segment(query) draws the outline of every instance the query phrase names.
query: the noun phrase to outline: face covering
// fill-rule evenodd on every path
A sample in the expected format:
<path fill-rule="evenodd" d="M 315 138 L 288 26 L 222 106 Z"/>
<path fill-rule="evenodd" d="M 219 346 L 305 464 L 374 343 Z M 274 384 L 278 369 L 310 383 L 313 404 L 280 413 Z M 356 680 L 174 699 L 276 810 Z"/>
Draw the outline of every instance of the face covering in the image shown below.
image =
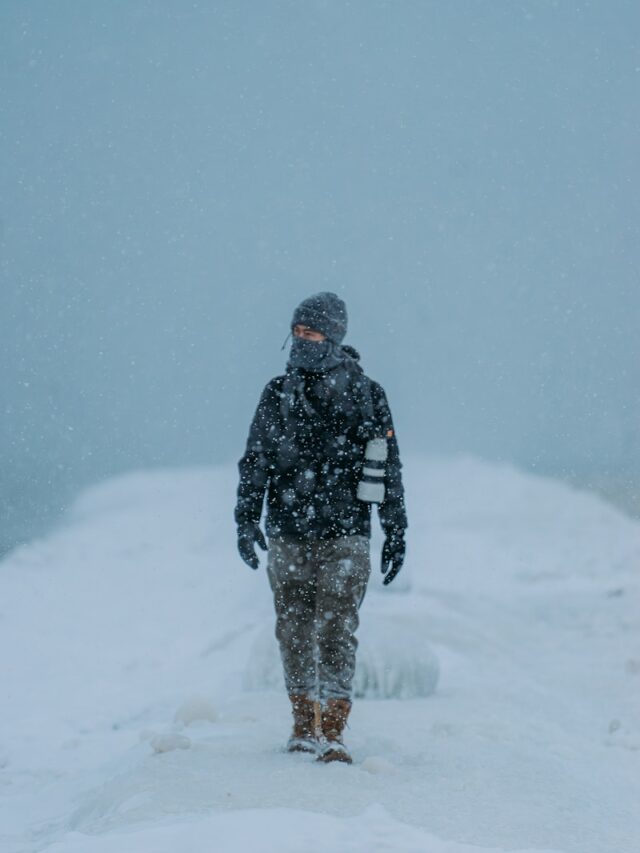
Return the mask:
<path fill-rule="evenodd" d="M 340 347 L 327 339 L 323 341 L 313 341 L 294 336 L 292 341 L 288 366 L 311 372 L 324 372 L 338 365 L 345 359 Z"/>

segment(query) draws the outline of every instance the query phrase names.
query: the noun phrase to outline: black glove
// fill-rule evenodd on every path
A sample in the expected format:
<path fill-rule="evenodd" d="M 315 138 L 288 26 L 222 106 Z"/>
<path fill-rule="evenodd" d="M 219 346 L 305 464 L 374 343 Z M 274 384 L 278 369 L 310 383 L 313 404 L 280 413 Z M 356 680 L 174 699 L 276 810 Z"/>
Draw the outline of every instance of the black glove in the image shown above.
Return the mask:
<path fill-rule="evenodd" d="M 257 543 L 262 550 L 267 550 L 267 544 L 258 523 L 254 522 L 244 522 L 238 526 L 238 551 L 243 561 L 250 567 L 255 570 L 259 568 L 259 559 L 255 552 L 255 544 Z"/>
<path fill-rule="evenodd" d="M 404 529 L 397 529 L 387 532 L 382 551 L 381 567 L 381 571 L 385 576 L 383 582 L 384 586 L 390 584 L 399 572 L 403 564 L 406 550 L 406 545 L 404 535 Z"/>

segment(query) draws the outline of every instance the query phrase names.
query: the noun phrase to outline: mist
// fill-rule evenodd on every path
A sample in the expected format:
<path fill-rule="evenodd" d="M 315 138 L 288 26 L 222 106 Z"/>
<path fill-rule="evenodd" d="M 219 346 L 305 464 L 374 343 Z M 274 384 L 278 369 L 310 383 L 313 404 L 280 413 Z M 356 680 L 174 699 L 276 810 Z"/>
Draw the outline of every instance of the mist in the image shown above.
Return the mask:
<path fill-rule="evenodd" d="M 286 363 L 285 341 L 294 307 L 313 291 L 332 290 L 345 299 L 351 320 L 346 341 L 361 351 L 363 367 L 388 393 L 403 454 L 468 454 L 606 489 L 634 511 L 640 471 L 638 153 L 640 60 L 637 49 L 640 10 L 636 2 L 383 2 L 379 0 L 283 2 L 4 2 L 0 9 L 0 277 L 2 548 L 40 532 L 84 485 L 130 469 L 214 464 L 238 459 L 261 388 Z"/>

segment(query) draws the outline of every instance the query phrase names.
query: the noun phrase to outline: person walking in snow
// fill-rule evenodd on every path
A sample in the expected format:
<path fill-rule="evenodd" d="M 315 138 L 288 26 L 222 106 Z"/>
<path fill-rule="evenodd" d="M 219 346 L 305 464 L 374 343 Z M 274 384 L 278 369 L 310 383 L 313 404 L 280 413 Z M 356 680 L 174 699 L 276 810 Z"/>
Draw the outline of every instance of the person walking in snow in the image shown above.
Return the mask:
<path fill-rule="evenodd" d="M 398 445 L 384 389 L 364 374 L 355 348 L 341 345 L 347 330 L 346 304 L 334 293 L 322 292 L 305 299 L 295 310 L 291 321 L 292 343 L 285 374 L 272 379 L 264 388 L 250 428 L 246 450 L 239 462 L 240 477 L 235 512 L 240 557 L 254 570 L 260 565 L 254 546 L 267 550 L 260 524 L 265 492 L 267 496 L 266 529 L 268 538 L 267 572 L 275 603 L 276 629 L 294 723 L 287 750 L 317 753 L 319 761 L 352 761 L 342 739 L 350 711 L 357 642 L 358 615 L 370 574 L 371 505 L 376 502 L 385 538 L 380 566 L 387 585 L 401 569 L 405 554 L 405 530 L 407 526 Z"/>

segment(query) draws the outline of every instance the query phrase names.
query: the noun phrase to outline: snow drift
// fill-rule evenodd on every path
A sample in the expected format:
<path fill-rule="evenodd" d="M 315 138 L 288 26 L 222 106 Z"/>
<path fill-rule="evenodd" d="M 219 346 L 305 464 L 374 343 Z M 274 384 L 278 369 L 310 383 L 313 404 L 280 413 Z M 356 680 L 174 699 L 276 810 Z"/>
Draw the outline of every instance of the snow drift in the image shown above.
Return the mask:
<path fill-rule="evenodd" d="M 397 584 L 382 589 L 377 563 L 381 540 L 378 530 L 372 542 L 374 573 L 362 610 L 359 692 L 347 736 L 356 762 L 353 767 L 318 767 L 309 756 L 290 756 L 281 751 L 290 725 L 286 698 L 277 685 L 277 659 L 273 644 L 261 660 L 255 650 L 271 643 L 272 607 L 266 577 L 248 570 L 236 556 L 232 513 L 235 469 L 138 472 L 101 484 L 80 496 L 64 525 L 45 539 L 15 550 L 0 565 L 0 643 L 3 650 L 3 698 L 0 704 L 0 848 L 10 853 L 49 849 L 56 853 L 185 850 L 386 850 L 436 853 L 489 850 L 553 849 L 570 853 L 632 853 L 640 836 L 637 803 L 640 799 L 640 610 L 639 606 L 640 526 L 594 497 L 551 481 L 469 459 L 413 461 L 405 465 L 410 526 L 407 565 Z"/>

